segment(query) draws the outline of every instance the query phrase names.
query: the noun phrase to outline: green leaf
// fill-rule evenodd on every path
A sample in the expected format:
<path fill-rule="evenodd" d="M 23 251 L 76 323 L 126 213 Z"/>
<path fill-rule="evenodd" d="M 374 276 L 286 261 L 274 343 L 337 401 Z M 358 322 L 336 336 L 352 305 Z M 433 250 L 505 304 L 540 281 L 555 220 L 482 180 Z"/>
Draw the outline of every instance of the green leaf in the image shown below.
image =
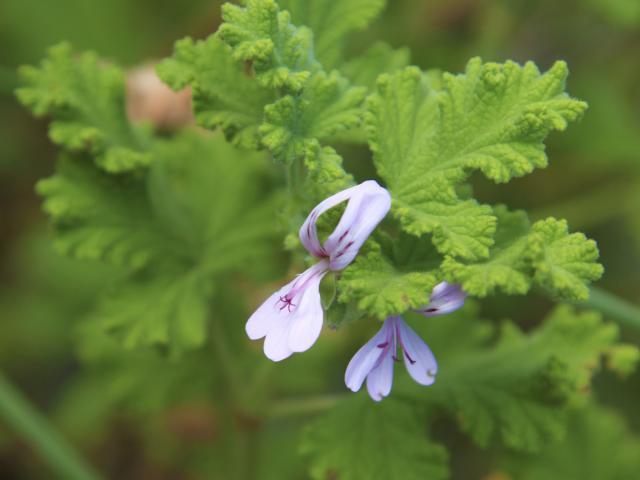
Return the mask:
<path fill-rule="evenodd" d="M 259 146 L 259 136 L 256 130 L 262 121 L 264 106 L 274 100 L 274 95 L 270 90 L 262 87 L 244 71 L 244 66 L 232 58 L 230 48 L 220 41 L 218 37 L 212 35 L 204 41 L 196 41 L 186 38 L 176 42 L 173 57 L 166 59 L 157 66 L 157 72 L 161 79 L 173 89 L 178 91 L 190 86 L 192 90 L 192 102 L 197 124 L 209 129 L 221 128 L 227 138 L 237 145 L 254 149 Z"/>
<path fill-rule="evenodd" d="M 212 290 L 211 281 L 197 271 L 170 271 L 164 272 L 155 272 L 151 275 L 139 276 L 120 284 L 103 299 L 93 316 L 105 330 L 116 335 L 125 348 L 131 349 L 144 345 L 170 345 L 183 349 L 190 349 L 201 346 L 207 337 L 207 327 L 209 300 Z"/>
<path fill-rule="evenodd" d="M 305 161 L 305 166 L 308 173 L 306 189 L 314 204 L 310 205 L 310 209 L 321 200 L 349 187 L 355 183 L 352 175 L 345 172 L 342 163 L 342 159 L 332 147 L 321 147 L 317 141 L 309 142 L 304 155 Z"/>
<path fill-rule="evenodd" d="M 151 159 L 146 151 L 150 140 L 129 124 L 126 112 L 124 79 L 121 70 L 114 66 L 100 62 L 96 55 L 89 52 L 74 57 L 70 45 L 63 43 L 49 49 L 48 56 L 39 67 L 27 66 L 21 68 L 20 73 L 23 86 L 16 91 L 18 99 L 38 117 L 47 115 L 53 118 L 49 133 L 53 142 L 73 152 L 88 152 L 94 157 L 97 164 L 106 171 L 114 173 L 133 170 L 148 166 Z"/>
<path fill-rule="evenodd" d="M 600 357 L 616 344 L 618 329 L 616 325 L 604 323 L 599 315 L 593 312 L 575 313 L 571 307 L 561 306 L 554 311 L 539 328 L 529 335 L 524 334 L 511 324 L 504 324 L 499 342 L 494 348 L 471 350 L 448 359 L 441 359 L 438 380 L 426 395 L 423 390 L 420 397 L 441 405 L 460 421 L 462 427 L 480 445 L 484 447 L 497 438 L 507 446 L 518 450 L 537 451 L 552 440 L 560 438 L 566 430 L 566 407 L 584 394 L 594 370 L 598 367 Z M 445 345 L 447 341 L 434 335 L 427 339 L 438 356 L 438 344 Z M 455 328 L 449 323 L 442 328 Z"/>
<path fill-rule="evenodd" d="M 194 132 L 186 132 L 170 141 L 157 142 L 153 151 L 154 161 L 144 179 L 107 175 L 87 162 L 71 159 L 61 162 L 57 175 L 39 183 L 39 191 L 45 198 L 45 208 L 53 218 L 58 245 L 65 253 L 76 257 L 101 260 L 126 267 L 130 276 L 114 286 L 104 299 L 95 315 L 96 322 L 115 332 L 127 347 L 162 344 L 178 350 L 196 347 L 206 339 L 206 321 L 210 296 L 219 281 L 227 283 L 230 272 L 238 271 L 251 275 L 270 269 L 273 248 L 277 231 L 275 217 L 277 198 L 264 192 L 266 162 L 262 156 L 235 150 L 218 137 L 204 137 Z"/>
<path fill-rule="evenodd" d="M 569 234 L 566 222 L 550 218 L 539 222 L 530 227 L 528 218 L 523 211 L 510 212 L 503 206 L 498 206 L 494 210 L 498 223 L 495 239 L 489 258 L 480 262 L 470 263 L 447 257 L 441 267 L 448 281 L 461 284 L 466 292 L 475 296 L 484 297 L 498 290 L 508 294 L 526 294 L 534 282 L 545 288 L 558 297 L 569 300 L 586 300 L 588 296 L 588 285 L 602 276 L 603 268 L 597 261 L 599 255 L 596 243 L 580 233 Z"/>
<path fill-rule="evenodd" d="M 227 4 L 223 8 L 224 22 L 217 33 L 232 49 L 234 57 L 251 63 L 259 83 L 276 90 L 279 98 L 264 109 L 264 122 L 260 129 L 263 144 L 282 162 L 290 164 L 303 155 L 311 140 L 322 140 L 358 126 L 362 117 L 362 103 L 366 94 L 366 88 L 351 86 L 346 78 L 336 71 L 329 73 L 323 71 L 321 64 L 315 59 L 311 32 L 306 27 L 297 27 L 291 23 L 289 12 L 279 10 L 275 2 L 268 0 L 249 0 L 244 8 Z"/>
<path fill-rule="evenodd" d="M 495 237 L 495 244 L 491 249 L 489 258 L 476 263 L 466 263 L 451 257 L 446 257 L 441 267 L 446 279 L 453 283 L 461 284 L 464 290 L 471 295 L 481 297 L 492 294 L 499 289 L 508 294 L 526 294 L 531 286 L 532 276 L 529 265 L 525 258 L 527 247 L 527 235 L 530 230 L 529 220 L 525 212 L 521 211 L 510 212 L 503 206 L 499 206 L 493 209 L 498 221 Z"/>
<path fill-rule="evenodd" d="M 314 422 L 306 431 L 301 444 L 301 451 L 311 458 L 311 477 L 315 479 L 338 478 L 342 480 L 405 480 L 448 479 L 447 453 L 445 449 L 427 438 L 423 419 L 416 410 L 404 404 L 388 399 L 377 405 L 362 393 L 341 402 L 328 413 Z"/>
<path fill-rule="evenodd" d="M 506 182 L 547 164 L 543 141 L 550 131 L 565 129 L 569 122 L 578 119 L 586 109 L 586 104 L 568 97 L 563 91 L 568 69 L 563 62 L 557 62 L 546 74 L 541 74 L 532 62 L 521 66 L 513 62 L 483 64 L 477 57 L 468 63 L 465 73 L 461 75 L 444 74 L 438 86 L 414 67 L 380 77 L 377 91 L 368 102 L 367 129 L 377 169 L 391 190 L 394 201 L 394 212 L 407 232 L 417 235 L 432 233 L 434 243 L 441 253 L 472 260 L 486 257 L 493 240 L 495 220 L 488 207 L 458 197 L 454 188 L 464 182 L 473 170 L 480 170 L 494 182 Z"/>
<path fill-rule="evenodd" d="M 99 171 L 83 159 L 63 158 L 58 163 L 56 175 L 38 182 L 37 191 L 44 199 L 43 208 L 51 218 L 56 229 L 55 246 L 63 254 L 83 260 L 100 260 L 120 266 L 136 269 L 163 258 L 178 256 L 182 249 L 180 244 L 163 235 L 159 225 L 154 222 L 152 210 L 147 200 L 143 181 L 112 176 Z"/>
<path fill-rule="evenodd" d="M 358 308 L 381 320 L 391 315 L 397 315 L 411 309 L 417 308 L 428 303 L 429 295 L 432 289 L 437 284 L 438 279 L 434 271 L 417 271 L 414 266 L 405 267 L 396 265 L 377 248 L 367 254 L 360 253 L 355 262 L 344 271 L 338 283 L 340 302 L 357 301 Z"/>
<path fill-rule="evenodd" d="M 224 4 L 222 8 L 223 23 L 218 30 L 218 34 L 224 42 L 232 47 L 234 59 L 241 61 L 251 61 L 256 74 L 256 78 L 262 85 L 273 88 L 284 88 L 299 92 L 313 71 L 319 70 L 319 64 L 313 54 L 313 40 L 311 31 L 304 27 L 297 27 L 292 24 L 289 12 L 279 10 L 278 5 L 274 0 L 247 0 L 245 8 L 228 3 Z"/>
<path fill-rule="evenodd" d="M 307 26 L 313 31 L 315 48 L 315 53 L 326 68 L 335 68 L 341 58 L 347 35 L 353 31 L 363 29 L 381 12 L 385 5 L 385 0 L 344 0 L 337 2 L 330 0 L 279 0 L 278 3 L 282 9 L 290 11 L 294 24 Z"/>
<path fill-rule="evenodd" d="M 626 424 L 625 420 L 612 411 L 594 405 L 572 412 L 566 440 L 550 444 L 534 456 L 515 456 L 506 461 L 506 470 L 516 478 L 524 480 L 545 480 L 555 478 L 590 480 L 627 480 L 635 477 L 640 468 L 640 438 L 632 432 Z"/>
<path fill-rule="evenodd" d="M 366 89 L 359 87 L 351 87 L 346 79 L 334 71 L 330 74 L 319 72 L 310 78 L 301 95 L 295 96 L 287 95 L 265 108 L 265 122 L 260 128 L 263 143 L 276 157 L 288 163 L 303 155 L 309 141 L 315 139 L 322 140 L 359 125 L 362 117 L 361 105 L 366 95 Z"/>
<path fill-rule="evenodd" d="M 532 259 L 535 270 L 535 278 L 536 282 L 552 291 L 562 298 L 572 300 L 587 300 L 589 295 L 588 282 L 598 280 L 601 276 L 604 270 L 601 264 L 597 263 L 599 254 L 596 242 L 586 238 L 584 234 L 578 233 L 569 234 L 567 221 L 549 218 L 534 224 L 527 246 L 528 256 Z"/>

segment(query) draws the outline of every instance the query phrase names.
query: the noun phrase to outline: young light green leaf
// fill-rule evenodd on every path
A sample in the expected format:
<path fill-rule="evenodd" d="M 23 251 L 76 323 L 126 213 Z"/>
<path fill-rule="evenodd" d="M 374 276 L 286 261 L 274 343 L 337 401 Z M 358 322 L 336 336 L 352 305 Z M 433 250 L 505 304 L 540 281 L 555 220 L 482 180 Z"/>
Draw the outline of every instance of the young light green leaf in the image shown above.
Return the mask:
<path fill-rule="evenodd" d="M 265 108 L 265 122 L 260 128 L 263 143 L 277 158 L 289 163 L 303 155 L 309 141 L 316 139 L 321 140 L 359 125 L 362 114 L 361 106 L 366 94 L 366 89 L 359 87 L 351 87 L 346 79 L 334 71 L 330 74 L 319 72 L 310 78 L 301 94 L 295 96 L 287 95 Z"/>
<path fill-rule="evenodd" d="M 333 68 L 337 66 L 342 54 L 346 36 L 353 31 L 363 29 L 378 15 L 385 5 L 385 0 L 343 0 L 338 2 L 330 0 L 279 0 L 278 2 L 281 8 L 290 12 L 293 22 L 298 25 L 303 25 L 310 28 L 313 32 L 316 55 L 326 68 Z"/>
<path fill-rule="evenodd" d="M 121 70 L 114 66 L 100 62 L 96 55 L 89 52 L 74 57 L 70 45 L 63 43 L 49 49 L 49 54 L 40 67 L 26 66 L 20 70 L 23 86 L 16 91 L 18 99 L 38 117 L 48 115 L 53 118 L 49 132 L 52 141 L 73 152 L 87 152 L 94 156 L 97 164 L 106 171 L 113 173 L 128 171 L 148 166 L 151 158 L 146 151 L 150 140 L 129 124 L 126 112 L 124 79 Z"/>
<path fill-rule="evenodd" d="M 475 263 L 466 263 L 451 257 L 446 257 L 441 267 L 446 279 L 453 283 L 461 284 L 464 290 L 472 296 L 485 297 L 499 289 L 508 294 L 524 294 L 528 292 L 531 285 L 532 277 L 530 266 L 525 257 L 530 226 L 526 213 L 522 211 L 509 212 L 504 206 L 499 206 L 493 209 L 498 221 L 495 237 L 495 244 L 491 249 L 489 258 Z"/>
<path fill-rule="evenodd" d="M 344 303 L 357 300 L 358 308 L 381 320 L 391 315 L 401 314 L 408 310 L 419 307 L 428 303 L 429 294 L 438 281 L 434 271 L 423 271 L 401 270 L 395 265 L 376 248 L 366 255 L 360 254 L 355 262 L 343 272 L 338 284 L 339 292 L 339 300 Z"/>
<path fill-rule="evenodd" d="M 443 254 L 466 259 L 480 259 L 488 255 L 496 222 L 489 208 L 470 200 L 462 200 L 456 195 L 455 186 L 461 184 L 473 170 L 480 170 L 489 178 L 497 182 L 506 182 L 547 164 L 543 141 L 550 131 L 566 129 L 567 123 L 580 118 L 587 104 L 568 97 L 563 91 L 568 69 L 563 62 L 557 62 L 546 74 L 541 74 L 532 62 L 521 66 L 513 62 L 484 64 L 478 58 L 470 60 L 463 75 L 443 74 L 441 88 L 435 88 L 418 69 L 411 67 L 391 75 L 383 75 L 378 82 L 378 92 L 370 98 L 367 127 L 376 165 L 380 174 L 388 184 L 394 198 L 394 213 L 401 219 L 404 229 L 414 235 L 432 232 L 434 244 Z"/>
<path fill-rule="evenodd" d="M 531 228 L 526 213 L 520 211 L 510 212 L 503 206 L 498 206 L 493 210 L 498 219 L 495 244 L 488 259 L 478 262 L 470 263 L 447 257 L 441 267 L 446 279 L 462 285 L 465 291 L 472 295 L 483 297 L 500 290 L 508 294 L 526 294 L 534 282 L 558 297 L 569 300 L 586 300 L 588 296 L 588 285 L 602 276 L 603 268 L 597 261 L 599 255 L 597 245 L 580 233 L 569 234 L 566 222 L 556 220 L 552 218 L 537 222 Z"/>
<path fill-rule="evenodd" d="M 429 440 L 425 434 L 424 420 L 416 410 L 404 404 L 388 399 L 379 404 L 374 404 L 363 393 L 341 402 L 327 414 L 320 418 L 307 429 L 302 441 L 301 450 L 311 458 L 311 477 L 319 480 L 335 477 L 345 480 L 405 480 L 448 479 L 447 453 L 443 447 Z"/>
<path fill-rule="evenodd" d="M 305 166 L 308 173 L 306 189 L 314 204 L 309 206 L 312 208 L 320 201 L 354 184 L 353 176 L 345 171 L 342 164 L 342 159 L 332 147 L 321 147 L 317 141 L 312 141 L 308 143 L 304 156 L 305 160 Z"/>
<path fill-rule="evenodd" d="M 193 108 L 197 123 L 208 129 L 221 128 L 227 138 L 237 145 L 256 150 L 260 143 L 257 129 L 262 121 L 264 106 L 272 102 L 275 98 L 272 91 L 260 86 L 255 80 L 245 73 L 243 65 L 232 58 L 231 51 L 218 37 L 213 35 L 202 41 L 196 41 L 186 38 L 176 42 L 173 57 L 166 59 L 156 67 L 159 77 L 174 90 L 178 91 L 191 86 Z"/>
<path fill-rule="evenodd" d="M 278 4 L 273 0 L 247 0 L 245 8 L 228 3 L 224 4 L 222 8 L 223 23 L 218 30 L 218 34 L 224 42 L 232 47 L 234 58 L 240 61 L 251 61 L 258 80 L 262 85 L 273 88 L 284 88 L 299 92 L 313 71 L 320 69 L 313 52 L 313 40 L 311 31 L 304 27 L 297 27 L 292 24 L 289 12 L 279 10 Z"/>
<path fill-rule="evenodd" d="M 589 297 L 588 283 L 599 279 L 604 270 L 601 264 L 597 263 L 599 253 L 596 242 L 586 238 L 584 234 L 578 233 L 569 234 L 567 221 L 550 218 L 535 223 L 527 244 L 527 256 L 532 259 L 535 270 L 535 279 L 538 284 L 549 289 L 563 299 L 584 301 Z"/>

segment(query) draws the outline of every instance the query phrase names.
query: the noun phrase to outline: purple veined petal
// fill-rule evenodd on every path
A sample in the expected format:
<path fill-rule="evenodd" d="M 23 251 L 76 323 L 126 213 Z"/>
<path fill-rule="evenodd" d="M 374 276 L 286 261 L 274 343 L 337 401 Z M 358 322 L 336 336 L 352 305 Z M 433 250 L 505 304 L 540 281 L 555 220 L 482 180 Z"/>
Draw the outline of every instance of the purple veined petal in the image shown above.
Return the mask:
<path fill-rule="evenodd" d="M 433 290 L 430 296 L 429 304 L 418 309 L 418 312 L 428 317 L 442 315 L 450 313 L 462 307 L 464 304 L 467 294 L 462 289 L 460 285 L 441 282 Z"/>
<path fill-rule="evenodd" d="M 404 362 L 408 372 L 417 383 L 428 386 L 434 383 L 438 368 L 436 360 L 432 352 L 428 346 L 399 316 L 396 324 L 398 341 L 403 352 Z"/>
<path fill-rule="evenodd" d="M 346 189 L 335 194 L 322 201 L 312 210 L 299 230 L 299 237 L 305 249 L 318 258 L 326 257 L 327 255 L 323 248 L 317 235 L 316 223 L 318 219 L 324 212 L 349 199 L 358 186 L 354 186 Z"/>
<path fill-rule="evenodd" d="M 324 249 L 330 257 L 330 269 L 335 270 L 342 270 L 353 261 L 360 248 L 372 232 L 389 211 L 391 204 L 391 197 L 388 191 L 380 186 L 375 181 L 369 180 L 357 186 L 358 190 L 353 194 L 337 227 L 327 239 L 324 245 Z"/>
<path fill-rule="evenodd" d="M 360 247 L 383 218 L 387 214 L 391 204 L 391 198 L 389 192 L 374 181 L 370 180 L 344 190 L 326 199 L 313 209 L 303 224 L 299 232 L 299 236 L 302 243 L 311 254 L 319 258 L 331 257 L 330 269 L 334 270 L 344 269 L 355 257 Z M 322 246 L 317 236 L 316 223 L 321 214 L 344 201 L 348 201 L 347 206 L 336 228 Z"/>
<path fill-rule="evenodd" d="M 310 279 L 304 290 L 295 301 L 297 302 L 297 307 L 288 334 L 288 347 L 294 352 L 302 352 L 307 350 L 313 345 L 320 335 L 323 323 L 323 311 L 319 287 L 322 279 L 328 271 L 326 270 L 318 272 L 314 277 Z"/>
<path fill-rule="evenodd" d="M 305 331 L 307 335 L 306 342 L 310 342 L 309 335 L 316 335 L 305 349 L 310 347 L 317 337 L 322 326 L 323 316 L 319 292 L 319 283 L 328 270 L 328 260 L 323 260 L 308 269 L 268 298 L 254 313 L 247 322 L 245 329 L 249 338 L 254 340 L 265 337 L 264 348 L 265 356 L 274 361 L 279 361 L 291 355 L 294 351 L 289 344 L 289 339 L 292 331 L 296 328 L 296 320 L 303 319 L 303 324 L 310 321 L 309 316 L 315 313 L 311 327 L 307 325 Z M 294 344 L 296 348 L 302 348 L 303 345 Z M 316 329 L 309 333 L 310 328 Z"/>
<path fill-rule="evenodd" d="M 356 392 L 360 389 L 366 377 L 379 362 L 380 357 L 385 354 L 385 350 L 391 347 L 390 343 L 395 335 L 392 323 L 387 319 L 378 332 L 363 346 L 357 351 L 348 364 L 345 374 L 345 384 L 351 391 Z"/>
<path fill-rule="evenodd" d="M 387 349 L 376 366 L 371 371 L 367 377 L 367 389 L 369 394 L 373 400 L 379 402 L 390 393 L 393 381 L 393 375 L 394 361 L 391 349 Z"/>

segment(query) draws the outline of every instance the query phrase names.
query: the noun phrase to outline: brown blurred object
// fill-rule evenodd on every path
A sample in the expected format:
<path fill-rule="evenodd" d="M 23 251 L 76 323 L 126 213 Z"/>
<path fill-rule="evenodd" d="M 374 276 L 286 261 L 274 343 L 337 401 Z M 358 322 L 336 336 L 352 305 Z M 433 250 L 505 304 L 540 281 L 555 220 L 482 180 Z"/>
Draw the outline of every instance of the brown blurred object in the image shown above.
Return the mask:
<path fill-rule="evenodd" d="M 126 84 L 127 90 L 127 112 L 131 122 L 138 122 L 143 121 L 150 122 L 159 129 L 173 129 L 194 123 L 191 105 L 191 90 L 187 88 L 179 92 L 174 92 L 162 82 L 155 72 L 154 65 L 147 64 L 128 71 Z"/>
<path fill-rule="evenodd" d="M 166 418 L 168 430 L 179 437 L 184 441 L 193 442 L 205 442 L 214 440 L 218 431 L 215 410 L 209 405 L 205 403 L 191 403 L 177 406 L 169 411 Z"/>
<path fill-rule="evenodd" d="M 512 480 L 512 477 L 511 477 L 505 473 L 501 472 L 493 472 L 482 478 L 484 479 L 481 480 Z"/>

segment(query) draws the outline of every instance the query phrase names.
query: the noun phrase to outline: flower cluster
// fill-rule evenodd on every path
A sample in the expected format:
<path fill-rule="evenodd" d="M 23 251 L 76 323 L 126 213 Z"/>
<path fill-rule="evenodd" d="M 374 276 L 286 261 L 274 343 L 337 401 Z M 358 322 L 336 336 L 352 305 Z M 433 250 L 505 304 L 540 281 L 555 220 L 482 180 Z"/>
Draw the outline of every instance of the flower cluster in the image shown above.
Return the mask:
<path fill-rule="evenodd" d="M 323 312 L 319 287 L 324 276 L 330 271 L 340 271 L 347 267 L 355 258 L 360 248 L 390 209 L 391 199 L 389 192 L 374 181 L 370 180 L 335 194 L 318 204 L 311 212 L 300 229 L 299 236 L 302 244 L 310 254 L 319 261 L 273 294 L 255 311 L 246 324 L 247 335 L 253 340 L 264 338 L 264 353 L 272 361 L 281 361 L 296 352 L 307 351 L 319 337 L 323 322 Z M 374 400 L 378 401 L 389 394 L 393 378 L 393 361 L 398 360 L 397 351 L 401 349 L 406 368 L 415 381 L 423 385 L 431 385 L 435 380 L 437 365 L 433 353 L 420 337 L 410 328 L 400 316 L 392 316 L 387 319 L 378 333 L 356 353 L 348 365 L 345 377 L 346 386 L 353 391 L 358 391 L 366 379 L 369 393 Z M 458 286 L 442 282 L 434 288 L 428 304 L 416 310 L 427 317 L 449 313 L 461 307 L 466 295 Z M 321 214 L 343 202 L 347 202 L 346 208 L 333 232 L 322 243 L 318 237 L 317 223 Z"/>

